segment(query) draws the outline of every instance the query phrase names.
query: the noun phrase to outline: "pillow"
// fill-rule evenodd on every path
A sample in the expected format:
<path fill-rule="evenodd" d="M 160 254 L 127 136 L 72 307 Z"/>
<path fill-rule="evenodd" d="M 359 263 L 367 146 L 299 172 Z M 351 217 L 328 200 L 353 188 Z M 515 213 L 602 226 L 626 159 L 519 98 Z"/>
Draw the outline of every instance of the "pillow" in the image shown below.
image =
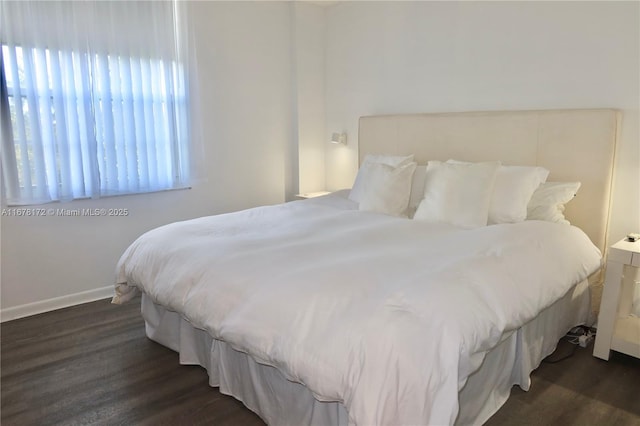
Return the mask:
<path fill-rule="evenodd" d="M 413 175 L 408 210 L 410 212 L 409 216 L 411 217 L 424 197 L 426 172 L 427 166 L 425 165 L 417 165 Z"/>
<path fill-rule="evenodd" d="M 510 223 L 523 222 L 527 217 L 527 206 L 534 192 L 542 183 L 546 181 L 549 171 L 542 167 L 516 166 L 506 166 L 502 165 L 498 170 L 495 182 L 494 191 L 491 200 L 489 211 L 488 224 Z M 454 160 L 448 160 L 447 163 L 465 163 Z"/>
<path fill-rule="evenodd" d="M 425 194 L 414 216 L 414 220 L 422 220 L 432 222 L 443 222 L 466 228 L 478 227 L 487 225 L 489 207 L 497 173 L 500 166 L 499 162 L 459 164 L 444 163 L 437 161 L 431 161 L 427 164 L 425 183 Z"/>
<path fill-rule="evenodd" d="M 542 184 L 533 194 L 527 208 L 527 220 L 540 220 L 558 223 L 570 224 L 568 220 L 564 217 L 565 204 L 573 199 L 581 185 L 581 182 L 547 182 Z"/>
<path fill-rule="evenodd" d="M 359 170 L 348 198 L 359 203 L 362 196 L 363 187 L 368 180 L 368 172 L 370 164 L 385 164 L 394 168 L 411 163 L 414 157 L 413 155 L 403 156 L 377 155 L 368 154 L 364 159 L 362 164 Z"/>
<path fill-rule="evenodd" d="M 372 211 L 395 216 L 401 216 L 405 215 L 410 196 L 412 179 L 416 166 L 415 161 L 401 166 L 395 167 L 381 163 L 371 163 L 368 167 L 368 176 L 362 190 L 359 209 L 365 211 Z"/>

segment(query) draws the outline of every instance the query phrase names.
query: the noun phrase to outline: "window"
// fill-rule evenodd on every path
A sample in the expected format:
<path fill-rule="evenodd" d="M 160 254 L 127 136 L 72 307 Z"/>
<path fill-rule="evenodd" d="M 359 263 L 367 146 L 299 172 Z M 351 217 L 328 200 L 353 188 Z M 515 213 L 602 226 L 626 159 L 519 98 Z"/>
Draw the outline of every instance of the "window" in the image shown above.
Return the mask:
<path fill-rule="evenodd" d="M 103 49 L 99 51 L 45 47 L 32 47 L 25 43 L 3 43 L 0 55 L 2 118 L 2 167 L 5 197 L 8 204 L 35 204 L 53 201 L 157 191 L 188 186 L 189 177 L 187 99 L 182 68 L 176 60 L 139 55 L 122 55 Z"/>

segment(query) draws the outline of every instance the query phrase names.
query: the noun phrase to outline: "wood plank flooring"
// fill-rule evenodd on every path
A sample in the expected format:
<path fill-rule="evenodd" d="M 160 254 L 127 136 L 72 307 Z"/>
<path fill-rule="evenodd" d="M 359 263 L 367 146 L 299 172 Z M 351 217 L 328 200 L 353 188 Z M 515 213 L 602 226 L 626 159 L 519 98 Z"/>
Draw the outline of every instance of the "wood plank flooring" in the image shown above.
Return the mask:
<path fill-rule="evenodd" d="M 208 386 L 206 371 L 199 367 L 179 365 L 177 353 L 146 339 L 137 301 L 121 306 L 111 305 L 107 299 L 5 323 L 0 326 L 0 421 L 4 425 L 263 425 L 261 419 L 237 401 Z M 506 425 L 640 425 L 640 360 L 614 353 L 608 363 L 591 357 L 592 347 L 585 349 L 578 348 L 573 357 L 555 364 L 544 364 L 533 374 L 531 391 L 526 392 L 514 387 L 510 401 L 486 423 L 491 426 Z M 553 358 L 572 348 L 561 344 Z"/>

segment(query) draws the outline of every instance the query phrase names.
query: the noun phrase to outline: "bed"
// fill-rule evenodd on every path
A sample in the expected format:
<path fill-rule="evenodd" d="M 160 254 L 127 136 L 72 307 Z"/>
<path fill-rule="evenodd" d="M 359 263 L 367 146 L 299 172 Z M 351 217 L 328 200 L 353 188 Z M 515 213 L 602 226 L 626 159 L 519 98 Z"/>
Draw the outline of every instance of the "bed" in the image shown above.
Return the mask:
<path fill-rule="evenodd" d="M 568 204 L 564 213 L 574 226 L 534 220 L 465 229 L 457 225 L 400 218 L 361 209 L 345 190 L 322 197 L 171 224 L 145 234 L 129 247 L 118 264 L 115 303 L 127 302 L 137 290 L 142 291 L 142 310 L 148 337 L 180 353 L 180 363 L 202 365 L 208 372 L 210 385 L 237 398 L 269 424 L 481 424 L 505 403 L 513 384 L 528 390 L 530 374 L 571 327 L 590 321 L 590 283 L 598 283 L 606 237 L 618 116 L 617 111 L 605 109 L 424 114 L 362 117 L 359 123 L 359 156 L 362 163 L 368 154 L 413 155 L 417 164 L 453 158 L 477 163 L 498 159 L 513 166 L 539 166 L 550 170 L 548 181 L 581 181 L 580 195 Z"/>

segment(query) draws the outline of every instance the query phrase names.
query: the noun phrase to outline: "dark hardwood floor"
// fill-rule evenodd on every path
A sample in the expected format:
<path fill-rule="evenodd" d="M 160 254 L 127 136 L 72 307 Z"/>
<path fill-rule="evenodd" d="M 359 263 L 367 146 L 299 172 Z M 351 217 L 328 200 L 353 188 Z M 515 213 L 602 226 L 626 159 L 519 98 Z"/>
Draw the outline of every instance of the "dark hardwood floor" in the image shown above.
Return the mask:
<path fill-rule="evenodd" d="M 206 371 L 200 367 L 179 366 L 177 353 L 148 340 L 144 333 L 144 324 L 139 313 L 139 300 L 120 306 L 111 305 L 108 299 L 5 323 L 0 326 L 1 356 L 0 398 L 1 425 L 161 425 L 262 425 L 262 421 L 239 402 L 208 386 Z M 640 360 L 613 353 L 609 363 L 593 358 L 589 349 L 577 348 L 573 357 L 555 364 L 544 363 L 533 375 L 531 391 L 525 393 L 516 387 L 506 405 L 489 420 L 488 425 L 640 425 Z M 560 357 L 572 347 L 561 344 L 551 359 Z"/>

